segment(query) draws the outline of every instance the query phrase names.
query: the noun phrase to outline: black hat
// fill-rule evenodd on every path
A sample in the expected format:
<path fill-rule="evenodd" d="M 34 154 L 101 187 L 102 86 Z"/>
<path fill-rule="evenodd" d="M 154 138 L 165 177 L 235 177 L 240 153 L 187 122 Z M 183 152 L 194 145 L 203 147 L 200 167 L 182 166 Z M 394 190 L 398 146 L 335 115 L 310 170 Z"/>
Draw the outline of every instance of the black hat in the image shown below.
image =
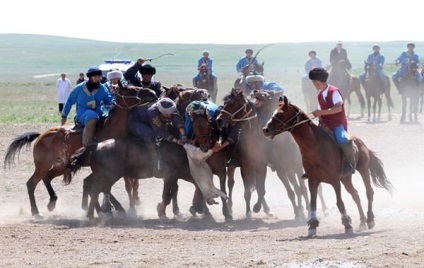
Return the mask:
<path fill-rule="evenodd" d="M 249 48 L 245 50 L 245 53 L 248 53 L 249 52 L 253 54 L 253 49 Z"/>
<path fill-rule="evenodd" d="M 312 80 L 317 80 L 323 82 L 327 82 L 328 77 L 329 75 L 327 71 L 324 68 L 318 67 L 313 69 L 309 72 L 309 79 Z"/>
<path fill-rule="evenodd" d="M 148 74 L 153 75 L 157 72 L 156 71 L 155 67 L 154 67 L 149 64 L 146 64 L 142 66 L 141 67 L 139 70 L 140 73 L 143 74 Z"/>
<path fill-rule="evenodd" d="M 89 68 L 86 74 L 86 75 L 88 78 L 98 75 L 102 75 L 102 71 L 96 66 L 93 66 Z"/>
<path fill-rule="evenodd" d="M 411 47 L 415 48 L 415 44 L 411 42 L 410 41 L 407 45 L 407 47 L 413 46 Z"/>

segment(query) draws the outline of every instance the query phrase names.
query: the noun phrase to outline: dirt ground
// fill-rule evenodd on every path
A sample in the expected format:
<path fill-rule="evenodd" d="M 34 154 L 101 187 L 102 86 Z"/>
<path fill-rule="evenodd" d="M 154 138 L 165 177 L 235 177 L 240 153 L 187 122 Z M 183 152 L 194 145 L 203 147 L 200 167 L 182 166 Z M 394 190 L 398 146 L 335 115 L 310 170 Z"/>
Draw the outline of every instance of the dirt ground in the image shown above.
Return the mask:
<path fill-rule="evenodd" d="M 419 168 L 424 162 L 423 124 L 399 124 L 399 115 L 394 115 L 393 121 L 387 121 L 387 115 L 379 124 L 368 124 L 365 119 L 350 121 L 350 132 L 362 138 L 370 149 L 374 150 L 383 161 L 388 178 L 396 189 L 392 197 L 386 190 L 375 187 L 374 206 L 376 225 L 373 229 L 346 235 L 335 202 L 335 194 L 328 184 L 322 187 L 329 210 L 328 217 L 319 210 L 320 225 L 317 238 L 307 239 L 307 219 L 295 220 L 286 191 L 276 175 L 269 170 L 267 178 L 267 200 L 276 218 L 267 218 L 263 212 L 253 215 L 252 221 L 245 221 L 242 181 L 237 171 L 234 199 L 234 220 L 226 223 L 221 212 L 221 205 L 209 206 L 214 219 L 191 218 L 188 213 L 194 188 L 191 184 L 180 180 L 179 207 L 186 217 L 168 224 L 160 223 L 156 214 L 156 204 L 160 201 L 162 182 L 158 179 L 140 180 L 141 205 L 137 209 L 137 216 L 123 218 L 116 215 L 109 221 L 98 219 L 88 222 L 81 208 L 82 179 L 89 173 L 87 168 L 76 176 L 70 185 L 63 185 L 61 178 L 56 178 L 52 184 L 59 198 L 56 209 L 50 213 L 47 209 L 48 193 L 41 182 L 36 189 L 36 200 L 44 219 L 35 219 L 31 216 L 26 184 L 33 171 L 32 155 L 31 151 L 22 151 L 16 165 L 1 171 L 0 188 L 0 267 L 232 267 L 424 267 L 424 200 L 422 195 L 424 190 L 424 178 Z M 0 126 L 0 156 L 4 159 L 6 149 L 14 136 L 30 131 L 45 131 L 50 125 L 4 124 Z M 343 190 L 344 200 L 355 227 L 359 227 L 359 215 L 351 197 Z M 129 203 L 122 180 L 115 185 L 113 192 L 127 209 Z M 366 209 L 366 196 L 360 175 L 354 174 L 354 183 L 361 196 L 362 204 Z M 172 209 L 168 207 L 167 215 L 172 218 Z M 252 204 L 257 200 L 254 192 Z"/>

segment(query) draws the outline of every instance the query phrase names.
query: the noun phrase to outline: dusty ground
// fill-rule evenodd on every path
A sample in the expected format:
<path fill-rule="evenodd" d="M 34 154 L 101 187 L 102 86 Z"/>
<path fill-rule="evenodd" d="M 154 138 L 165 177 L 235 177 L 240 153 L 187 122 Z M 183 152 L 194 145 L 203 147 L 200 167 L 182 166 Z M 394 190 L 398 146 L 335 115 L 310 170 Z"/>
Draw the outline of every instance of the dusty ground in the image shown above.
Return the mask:
<path fill-rule="evenodd" d="M 252 221 L 244 221 L 244 204 L 241 180 L 238 173 L 235 188 L 234 221 L 225 222 L 219 204 L 210 207 L 214 220 L 190 218 L 188 211 L 194 187 L 184 181 L 180 182 L 179 200 L 181 209 L 188 217 L 182 221 L 175 221 L 171 224 L 163 224 L 158 221 L 155 210 L 156 204 L 160 201 L 162 182 L 157 179 L 148 179 L 140 181 L 142 203 L 138 208 L 138 217 L 116 218 L 108 222 L 98 220 L 88 221 L 80 208 L 82 181 L 88 170 L 78 174 L 71 185 L 64 185 L 59 177 L 52 184 L 59 197 L 56 210 L 50 213 L 46 207 L 49 196 L 41 182 L 36 189 L 36 197 L 40 211 L 45 217 L 38 221 L 31 217 L 25 183 L 33 171 L 32 152 L 23 151 L 16 166 L 1 171 L 0 192 L 0 267 L 233 267 L 424 267 L 424 204 L 423 200 L 424 180 L 420 167 L 424 162 L 423 124 L 399 124 L 399 115 L 391 121 L 368 125 L 365 120 L 350 120 L 350 132 L 361 137 L 372 150 L 376 151 L 385 165 L 385 170 L 397 191 L 392 196 L 384 190 L 375 187 L 374 210 L 376 217 L 376 225 L 374 229 L 346 236 L 335 204 L 334 193 L 328 185 L 324 185 L 324 191 L 330 214 L 327 218 L 320 212 L 321 223 L 318 229 L 318 238 L 304 239 L 307 232 L 306 220 L 295 221 L 285 190 L 274 173 L 269 173 L 267 179 L 267 200 L 277 218 L 267 219 L 263 213 L 255 214 Z M 4 160 L 5 151 L 14 136 L 29 131 L 45 131 L 49 125 L 18 125 L 0 125 L 0 155 Z M 356 207 L 348 194 L 344 191 L 343 196 L 355 228 L 360 224 Z M 128 203 L 122 180 L 114 187 L 114 193 L 126 208 Z M 354 180 L 365 207 L 366 198 L 360 176 L 355 174 Z M 170 217 L 172 213 L 169 207 L 167 213 Z"/>

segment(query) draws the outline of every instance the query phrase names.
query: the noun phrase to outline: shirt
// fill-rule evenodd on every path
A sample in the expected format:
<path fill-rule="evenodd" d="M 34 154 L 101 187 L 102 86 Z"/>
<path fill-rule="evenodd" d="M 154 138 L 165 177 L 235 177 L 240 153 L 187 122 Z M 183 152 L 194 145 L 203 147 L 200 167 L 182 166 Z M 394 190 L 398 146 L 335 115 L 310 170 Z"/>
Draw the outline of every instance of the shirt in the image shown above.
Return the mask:
<path fill-rule="evenodd" d="M 338 90 L 333 93 L 332 100 L 334 104 L 336 104 L 340 102 L 343 104 L 343 100 L 341 95 Z M 327 85 L 327 87 L 322 91 L 322 95 L 324 99 L 326 98 L 328 93 L 329 87 L 329 85 Z M 318 102 L 318 109 L 321 110 L 320 104 Z"/>
<path fill-rule="evenodd" d="M 58 90 L 58 96 L 57 94 L 58 99 L 58 103 L 65 103 L 71 91 L 72 87 L 72 85 L 69 79 L 67 78 L 64 79 L 60 78 L 57 81 L 56 86 Z"/>

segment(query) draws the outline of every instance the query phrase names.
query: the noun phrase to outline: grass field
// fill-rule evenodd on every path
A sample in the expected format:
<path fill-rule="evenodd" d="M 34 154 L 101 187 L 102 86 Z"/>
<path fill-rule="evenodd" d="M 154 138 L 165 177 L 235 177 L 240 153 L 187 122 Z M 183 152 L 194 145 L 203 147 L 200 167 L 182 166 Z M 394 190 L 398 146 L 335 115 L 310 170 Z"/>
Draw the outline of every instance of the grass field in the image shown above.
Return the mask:
<path fill-rule="evenodd" d="M 60 72 L 66 72 L 71 82 L 75 83 L 79 72 L 85 72 L 89 66 L 102 64 L 105 59 L 130 59 L 135 60 L 140 56 L 153 58 L 165 53 L 172 53 L 174 56 L 165 56 L 152 62 L 157 70 L 156 80 L 161 81 L 163 85 L 168 86 L 179 83 L 190 86 L 197 67 L 197 60 L 205 49 L 210 50 L 210 55 L 214 60 L 214 71 L 218 78 L 219 98 L 230 90 L 237 75 L 235 68 L 238 59 L 244 56 L 244 50 L 248 47 L 253 48 L 255 52 L 266 44 L 219 45 L 215 44 L 149 44 L 104 42 L 80 39 L 48 36 L 2 34 L 0 45 L 0 92 L 2 96 L 0 100 L 0 122 L 48 122 L 55 123 L 59 122 L 60 117 L 57 112 L 56 91 L 55 84 Z M 262 51 L 258 56 L 258 62 L 265 62 L 265 77 L 267 81 L 277 82 L 285 88 L 286 95 L 295 103 L 303 107 L 303 99 L 300 88 L 300 78 L 303 74 L 304 65 L 308 58 L 308 50 L 316 50 L 324 64 L 328 64 L 330 51 L 334 46 L 336 42 L 321 42 L 319 43 L 283 43 L 273 44 Z M 345 42 L 344 46 L 353 65 L 352 73 L 357 74 L 362 73 L 363 61 L 371 51 L 372 42 Z M 393 63 L 397 57 L 406 47 L 407 41 L 390 42 L 380 43 L 381 51 L 386 57 L 386 74 L 391 74 L 395 69 Z M 392 88 L 392 97 L 395 103 L 395 112 L 400 112 L 399 96 L 396 91 Z M 417 43 L 416 48 L 418 55 L 423 44 Z M 57 75 L 34 78 L 35 75 L 56 74 Z M 353 105 L 352 112 L 359 112 L 358 106 Z M 383 107 L 383 112 L 388 111 Z"/>

